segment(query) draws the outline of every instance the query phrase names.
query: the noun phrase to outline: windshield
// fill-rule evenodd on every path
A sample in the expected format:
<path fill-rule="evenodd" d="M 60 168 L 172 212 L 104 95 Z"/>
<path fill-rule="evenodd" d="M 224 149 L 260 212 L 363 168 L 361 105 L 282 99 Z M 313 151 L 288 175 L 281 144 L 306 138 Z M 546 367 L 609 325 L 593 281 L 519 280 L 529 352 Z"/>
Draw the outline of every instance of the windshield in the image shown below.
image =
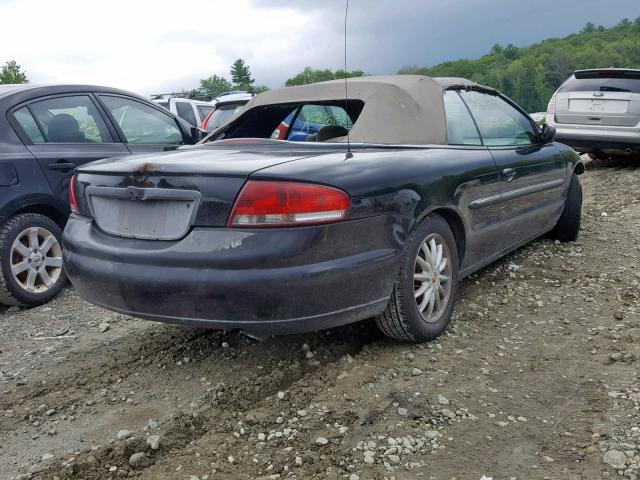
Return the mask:
<path fill-rule="evenodd" d="M 559 91 L 564 92 L 580 91 L 625 92 L 640 93 L 640 73 L 623 71 L 621 72 L 594 72 L 578 73 L 563 84 Z"/>

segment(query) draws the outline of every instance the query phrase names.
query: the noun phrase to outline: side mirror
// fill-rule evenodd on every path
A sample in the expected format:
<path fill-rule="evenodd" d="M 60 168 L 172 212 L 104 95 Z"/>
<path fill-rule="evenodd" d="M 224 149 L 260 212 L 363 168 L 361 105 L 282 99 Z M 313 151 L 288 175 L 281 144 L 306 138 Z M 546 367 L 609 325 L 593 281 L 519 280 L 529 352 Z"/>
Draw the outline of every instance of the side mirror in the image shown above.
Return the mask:
<path fill-rule="evenodd" d="M 545 123 L 542 127 L 541 138 L 543 143 L 546 144 L 551 143 L 555 140 L 556 134 L 556 128 Z"/>
<path fill-rule="evenodd" d="M 205 130 L 198 127 L 191 127 L 191 137 L 194 144 L 197 143 L 202 140 L 210 133 Z"/>

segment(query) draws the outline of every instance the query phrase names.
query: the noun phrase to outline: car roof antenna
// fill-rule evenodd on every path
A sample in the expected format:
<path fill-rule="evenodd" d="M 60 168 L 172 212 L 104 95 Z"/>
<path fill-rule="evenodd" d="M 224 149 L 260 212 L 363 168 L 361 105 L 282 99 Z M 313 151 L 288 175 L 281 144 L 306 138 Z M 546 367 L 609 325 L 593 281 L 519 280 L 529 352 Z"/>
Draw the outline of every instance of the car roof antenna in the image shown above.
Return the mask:
<path fill-rule="evenodd" d="M 346 160 L 353 157 L 350 146 L 350 132 L 348 126 L 350 117 L 348 111 L 349 102 L 348 98 L 347 63 L 347 24 L 348 20 L 349 0 L 346 0 L 345 14 L 344 25 L 344 73 L 345 95 L 345 111 L 347 119 L 347 147 Z"/>

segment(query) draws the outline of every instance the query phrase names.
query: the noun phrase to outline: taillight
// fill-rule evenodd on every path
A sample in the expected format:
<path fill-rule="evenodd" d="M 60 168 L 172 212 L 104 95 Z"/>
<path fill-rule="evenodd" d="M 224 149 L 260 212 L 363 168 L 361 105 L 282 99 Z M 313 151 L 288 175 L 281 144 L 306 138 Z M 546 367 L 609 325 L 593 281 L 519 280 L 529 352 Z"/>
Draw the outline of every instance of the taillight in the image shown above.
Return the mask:
<path fill-rule="evenodd" d="M 350 203 L 350 199 L 346 193 L 338 189 L 321 185 L 292 182 L 276 181 L 250 181 L 245 184 L 238 197 L 228 221 L 227 225 L 231 227 L 251 226 L 256 227 L 305 225 L 340 221 L 346 217 Z"/>
<path fill-rule="evenodd" d="M 555 113 L 556 109 L 556 97 L 557 96 L 553 95 L 550 100 L 548 104 L 547 113 L 551 114 Z"/>
<path fill-rule="evenodd" d="M 72 213 L 77 214 L 79 213 L 79 210 L 76 197 L 75 190 L 76 181 L 76 177 L 77 176 L 73 175 L 70 180 L 69 185 L 69 201 Z"/>

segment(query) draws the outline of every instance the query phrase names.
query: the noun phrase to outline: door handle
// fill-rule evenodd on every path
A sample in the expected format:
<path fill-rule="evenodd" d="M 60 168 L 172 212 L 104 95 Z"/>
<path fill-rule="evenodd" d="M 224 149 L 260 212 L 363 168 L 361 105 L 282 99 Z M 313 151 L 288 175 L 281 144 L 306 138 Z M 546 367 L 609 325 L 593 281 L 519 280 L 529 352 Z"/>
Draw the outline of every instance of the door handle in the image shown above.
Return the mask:
<path fill-rule="evenodd" d="M 507 182 L 511 182 L 515 177 L 517 173 L 515 169 L 509 168 L 507 168 L 502 171 L 502 174 L 504 178 Z"/>
<path fill-rule="evenodd" d="M 77 167 L 75 163 L 67 162 L 60 162 L 56 163 L 53 163 L 48 165 L 49 170 L 68 171 L 72 170 Z"/>

